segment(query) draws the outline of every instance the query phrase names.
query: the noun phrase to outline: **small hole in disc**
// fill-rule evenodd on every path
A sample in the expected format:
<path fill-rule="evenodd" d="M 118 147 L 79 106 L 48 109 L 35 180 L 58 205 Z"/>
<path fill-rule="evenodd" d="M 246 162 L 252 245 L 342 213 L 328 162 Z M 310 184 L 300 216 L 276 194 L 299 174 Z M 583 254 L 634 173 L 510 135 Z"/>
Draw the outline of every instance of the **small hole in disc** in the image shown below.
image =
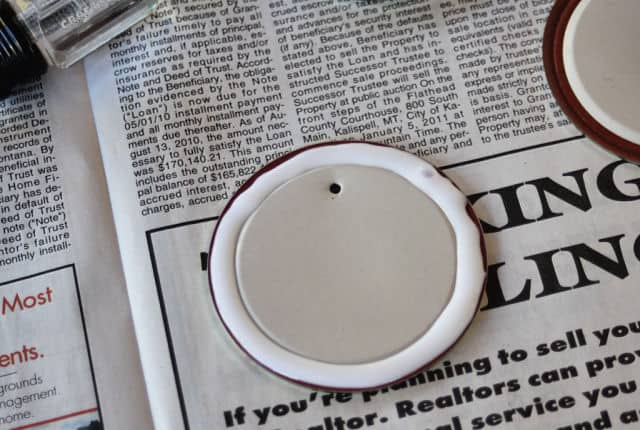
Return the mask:
<path fill-rule="evenodd" d="M 334 194 L 339 194 L 341 191 L 341 185 L 336 183 L 332 183 L 329 188 L 330 192 Z"/>

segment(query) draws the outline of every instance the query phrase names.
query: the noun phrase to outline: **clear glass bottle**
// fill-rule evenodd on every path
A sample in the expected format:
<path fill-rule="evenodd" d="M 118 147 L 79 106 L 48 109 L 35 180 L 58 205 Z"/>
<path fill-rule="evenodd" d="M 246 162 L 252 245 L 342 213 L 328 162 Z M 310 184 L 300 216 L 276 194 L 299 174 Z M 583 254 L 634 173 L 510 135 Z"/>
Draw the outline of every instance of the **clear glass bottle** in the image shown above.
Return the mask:
<path fill-rule="evenodd" d="M 68 67 L 148 15 L 156 6 L 159 0 L 0 0 L 0 94 L 15 84 L 42 74 L 48 66 Z"/>

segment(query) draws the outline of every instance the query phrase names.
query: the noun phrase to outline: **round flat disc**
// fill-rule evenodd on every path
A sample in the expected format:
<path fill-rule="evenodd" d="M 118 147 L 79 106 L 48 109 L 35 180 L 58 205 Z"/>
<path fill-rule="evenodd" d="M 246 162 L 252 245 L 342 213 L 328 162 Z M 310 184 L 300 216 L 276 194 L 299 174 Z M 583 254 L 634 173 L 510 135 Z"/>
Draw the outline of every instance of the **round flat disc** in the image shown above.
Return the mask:
<path fill-rule="evenodd" d="M 258 208 L 243 227 L 238 245 L 236 263 L 238 283 L 244 303 L 260 328 L 279 344 L 293 352 L 315 360 L 344 364 L 366 363 L 387 357 L 402 350 L 424 334 L 446 305 L 453 291 L 456 265 L 455 238 L 449 222 L 436 204 L 405 179 L 385 169 L 350 165 L 339 165 L 316 169 L 292 179 L 273 192 Z M 339 187 L 334 193 L 330 190 L 333 184 Z"/>
<path fill-rule="evenodd" d="M 640 38 L 640 28 L 637 24 L 637 18 L 640 14 L 640 3 L 636 0 L 558 0 L 555 5 L 548 20 L 544 43 L 544 59 L 549 83 L 561 107 L 583 132 L 599 144 L 621 156 L 636 161 L 640 161 L 640 124 L 637 120 L 640 114 L 640 57 L 636 55 L 637 43 Z"/>
<path fill-rule="evenodd" d="M 389 384 L 422 368 L 440 356 L 456 342 L 474 317 L 486 277 L 483 242 L 477 222 L 464 195 L 447 179 L 425 161 L 396 149 L 365 143 L 336 143 L 301 149 L 271 164 L 251 178 L 230 202 L 219 219 L 210 252 L 210 278 L 215 307 L 232 338 L 258 363 L 285 378 L 313 386 L 341 390 L 363 389 Z"/>

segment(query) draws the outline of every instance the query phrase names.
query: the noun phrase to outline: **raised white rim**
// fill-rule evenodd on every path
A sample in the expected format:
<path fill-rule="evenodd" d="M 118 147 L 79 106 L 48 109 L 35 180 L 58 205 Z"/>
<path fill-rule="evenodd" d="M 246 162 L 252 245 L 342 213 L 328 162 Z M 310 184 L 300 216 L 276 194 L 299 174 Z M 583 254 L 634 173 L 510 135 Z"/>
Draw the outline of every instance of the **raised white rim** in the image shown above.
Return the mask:
<path fill-rule="evenodd" d="M 218 223 L 210 254 L 210 280 L 218 313 L 232 336 L 244 350 L 263 366 L 287 378 L 311 385 L 341 389 L 363 389 L 387 384 L 402 378 L 435 360 L 446 351 L 459 339 L 474 317 L 483 288 L 486 275 L 479 229 L 467 212 L 467 199 L 450 181 L 442 176 L 427 162 L 410 154 L 396 149 L 363 143 L 349 143 L 316 147 L 301 151 L 271 170 L 263 173 L 229 205 Z M 440 315 L 423 336 L 403 350 L 381 360 L 359 364 L 334 364 L 312 360 L 293 353 L 276 343 L 261 330 L 245 308 L 239 291 L 235 267 L 235 257 L 237 245 L 243 225 L 264 200 L 281 185 L 293 178 L 311 170 L 334 165 L 358 165 L 387 169 L 406 179 L 433 200 L 445 214 L 455 232 L 457 263 L 455 284 L 452 296 Z"/>
<path fill-rule="evenodd" d="M 568 21 L 563 40 L 562 53 L 566 77 L 573 92 L 580 103 L 589 114 L 605 128 L 617 135 L 627 140 L 636 144 L 640 144 L 640 130 L 629 126 L 618 120 L 603 108 L 592 96 L 583 79 L 577 66 L 577 59 L 575 54 L 576 34 L 581 20 L 586 10 L 590 5 L 592 0 L 582 0 L 577 5 L 573 11 Z M 592 29 L 600 34 L 606 34 L 600 29 Z M 629 55 L 635 55 L 630 52 Z"/>

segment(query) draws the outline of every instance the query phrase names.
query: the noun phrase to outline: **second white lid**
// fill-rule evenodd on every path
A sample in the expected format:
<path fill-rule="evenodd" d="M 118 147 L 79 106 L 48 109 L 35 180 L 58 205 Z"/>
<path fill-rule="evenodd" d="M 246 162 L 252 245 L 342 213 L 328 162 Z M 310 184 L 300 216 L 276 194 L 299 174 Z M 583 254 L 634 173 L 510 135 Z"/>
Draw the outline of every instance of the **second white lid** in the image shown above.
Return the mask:
<path fill-rule="evenodd" d="M 613 133 L 629 141 L 640 144 L 640 66 L 640 58 L 638 44 L 640 40 L 640 26 L 638 22 L 640 15 L 640 0 L 582 0 L 576 7 L 568 21 L 563 44 L 563 60 L 568 81 L 575 95 L 586 111 L 597 121 Z"/>

